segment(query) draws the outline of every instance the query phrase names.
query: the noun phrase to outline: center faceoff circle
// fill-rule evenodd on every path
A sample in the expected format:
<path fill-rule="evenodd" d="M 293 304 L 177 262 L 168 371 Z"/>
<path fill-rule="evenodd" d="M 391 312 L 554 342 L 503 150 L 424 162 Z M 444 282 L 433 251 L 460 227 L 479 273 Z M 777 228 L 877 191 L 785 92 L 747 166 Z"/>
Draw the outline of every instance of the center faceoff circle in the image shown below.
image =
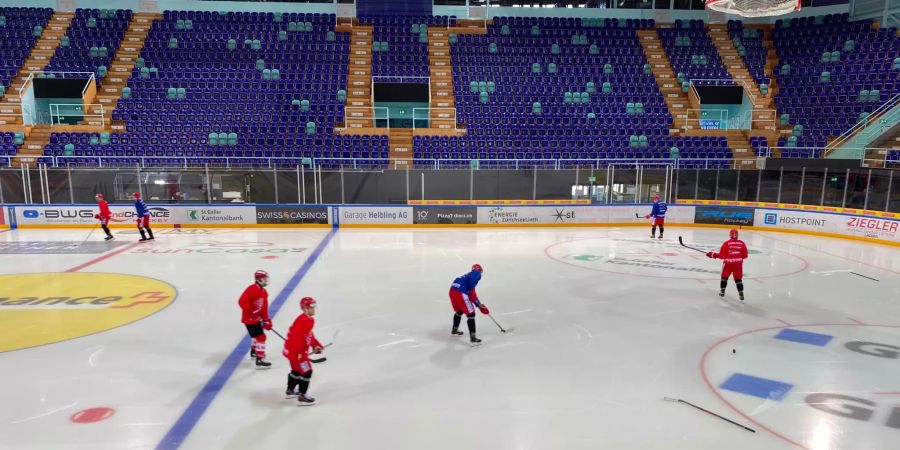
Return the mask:
<path fill-rule="evenodd" d="M 0 352 L 23 349 L 62 341 L 101 332 L 133 322 L 153 314 L 171 304 L 176 297 L 176 289 L 166 282 L 141 276 L 109 273 L 29 273 L 0 275 Z"/>

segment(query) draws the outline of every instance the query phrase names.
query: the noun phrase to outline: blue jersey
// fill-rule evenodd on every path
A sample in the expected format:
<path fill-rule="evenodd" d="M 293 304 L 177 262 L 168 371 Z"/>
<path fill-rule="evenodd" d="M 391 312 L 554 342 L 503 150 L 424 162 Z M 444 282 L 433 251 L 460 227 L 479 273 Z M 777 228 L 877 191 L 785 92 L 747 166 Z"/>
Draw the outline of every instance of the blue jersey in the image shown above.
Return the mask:
<path fill-rule="evenodd" d="M 664 218 L 667 210 L 667 202 L 658 201 L 653 203 L 651 215 L 653 217 Z"/>
<path fill-rule="evenodd" d="M 471 291 L 473 291 L 480 280 L 481 276 L 481 273 L 477 271 L 472 271 L 459 277 L 455 278 L 450 288 L 460 291 L 464 294 L 469 295 Z"/>
<path fill-rule="evenodd" d="M 142 199 L 136 199 L 135 203 L 135 207 L 138 218 L 139 217 L 149 216 L 149 211 L 147 207 Z"/>

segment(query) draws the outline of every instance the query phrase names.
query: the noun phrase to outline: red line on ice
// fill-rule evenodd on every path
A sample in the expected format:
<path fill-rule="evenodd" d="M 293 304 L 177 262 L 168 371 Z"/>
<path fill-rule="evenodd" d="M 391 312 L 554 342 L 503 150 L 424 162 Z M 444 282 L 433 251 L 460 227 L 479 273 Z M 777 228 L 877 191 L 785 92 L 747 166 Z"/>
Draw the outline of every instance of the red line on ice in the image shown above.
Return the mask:
<path fill-rule="evenodd" d="M 722 394 L 710 381 L 706 369 L 706 361 L 710 353 L 720 345 L 728 341 L 744 335 L 763 331 L 787 328 L 786 326 L 772 326 L 746 331 L 730 336 L 721 339 L 713 344 L 706 350 L 701 358 L 699 368 L 704 382 L 710 391 L 722 402 L 736 413 L 755 425 L 787 443 L 799 448 L 808 450 L 808 447 L 798 442 L 791 439 L 761 423 L 739 408 L 727 400 Z M 900 325 L 872 325 L 866 324 L 862 325 L 841 323 L 834 323 L 830 324 L 814 324 L 792 325 L 796 327 L 816 327 L 839 326 L 859 326 L 893 328 L 900 328 Z"/>
<path fill-rule="evenodd" d="M 99 257 L 86 262 L 79 265 L 71 268 L 64 272 L 76 272 L 90 266 L 106 260 L 112 257 L 122 253 L 131 249 L 132 248 L 141 244 L 140 242 L 135 242 L 125 246 L 115 251 L 102 255 Z"/>

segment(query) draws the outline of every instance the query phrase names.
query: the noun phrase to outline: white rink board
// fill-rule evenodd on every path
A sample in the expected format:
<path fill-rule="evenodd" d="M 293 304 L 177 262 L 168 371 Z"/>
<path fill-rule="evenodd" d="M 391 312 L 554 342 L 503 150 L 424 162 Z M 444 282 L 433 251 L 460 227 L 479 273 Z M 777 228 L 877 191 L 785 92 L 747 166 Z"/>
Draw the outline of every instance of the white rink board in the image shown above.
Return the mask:
<path fill-rule="evenodd" d="M 900 221 L 891 219 L 830 213 L 775 209 L 756 209 L 754 222 L 756 226 L 769 228 L 837 234 L 852 237 L 876 239 L 888 242 L 900 243 Z"/>

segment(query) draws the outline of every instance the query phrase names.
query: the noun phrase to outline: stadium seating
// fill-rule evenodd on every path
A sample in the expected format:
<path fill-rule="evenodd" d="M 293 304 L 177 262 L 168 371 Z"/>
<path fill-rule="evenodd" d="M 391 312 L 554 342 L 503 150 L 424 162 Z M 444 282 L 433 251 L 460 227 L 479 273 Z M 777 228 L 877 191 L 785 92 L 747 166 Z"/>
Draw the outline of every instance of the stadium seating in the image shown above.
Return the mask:
<path fill-rule="evenodd" d="M 496 17 L 485 35 L 462 35 L 452 47 L 452 62 L 458 121 L 466 125 L 467 135 L 456 137 L 415 137 L 414 146 L 417 157 L 449 160 L 441 166 L 468 164 L 467 159 L 493 160 L 516 159 L 607 159 L 668 158 L 671 146 L 680 147 L 682 158 L 731 158 L 725 138 L 672 138 L 668 132 L 672 119 L 652 74 L 644 72 L 646 60 L 635 31 L 637 27 L 652 27 L 652 21 L 607 21 L 585 23 L 576 19 Z"/>
<path fill-rule="evenodd" d="M 312 157 L 327 168 L 354 160 L 361 165 L 387 165 L 388 136 L 336 135 L 334 127 L 344 121 L 349 52 L 349 34 L 335 31 L 335 16 L 319 14 L 232 13 L 168 11 L 154 23 L 112 119 L 127 124 L 124 134 L 54 133 L 44 155 L 71 155 L 73 165 L 96 165 L 100 155 L 104 165 L 134 165 L 138 159 L 148 165 L 194 165 L 199 164 L 270 165 L 269 157 L 291 166 Z M 646 158 L 669 159 L 677 147 L 682 166 L 727 167 L 732 154 L 725 136 L 670 136 L 673 120 L 646 59 L 635 30 L 657 28 L 652 20 L 495 17 L 486 34 L 461 34 L 451 38 L 452 71 L 458 122 L 466 128 L 465 136 L 414 136 L 414 157 L 428 161 L 441 160 L 441 167 L 468 166 L 468 159 L 481 159 L 481 168 L 505 160 L 562 160 L 563 167 L 575 160 L 616 160 L 627 163 Z M 771 143 L 761 136 L 749 139 L 756 155 L 764 155 L 770 145 L 784 147 L 781 157 L 817 157 L 828 136 L 838 135 L 898 90 L 898 71 L 891 66 L 900 50 L 895 29 L 875 30 L 869 22 L 848 23 L 845 16 L 834 15 L 817 24 L 814 19 L 794 19 L 771 32 L 780 61 L 775 73 L 780 89 L 775 99 L 782 126 L 793 129 L 793 135 Z M 420 77 L 428 75 L 427 29 L 453 23 L 447 16 L 361 17 L 360 22 L 373 25 L 373 77 Z M 131 12 L 79 10 L 69 32 L 69 46 L 58 50 L 50 64 L 54 69 L 94 71 L 113 57 Z M 676 73 L 686 80 L 732 80 L 700 20 L 656 30 Z M 762 34 L 732 20 L 727 29 L 757 84 L 768 85 Z M 1 151 L 8 151 L 6 134 Z"/>
<path fill-rule="evenodd" d="M 357 158 L 363 161 L 385 162 L 387 157 L 387 138 L 383 136 L 341 136 L 333 133 L 334 124 L 343 122 L 343 107 L 337 92 L 346 87 L 349 39 L 346 34 L 333 35 L 335 16 L 320 14 L 284 14 L 277 20 L 273 14 L 189 12 L 165 12 L 163 20 L 154 22 L 141 54 L 143 67 L 135 67 L 128 82 L 129 95 L 118 103 L 112 119 L 127 121 L 126 133 L 112 135 L 108 144 L 94 143 L 89 135 L 54 133 L 45 153 L 49 156 L 65 154 L 65 144 L 74 143 L 75 165 L 97 164 L 90 156 L 111 155 L 103 164 L 133 165 L 137 156 L 148 164 L 212 164 L 268 165 L 266 158 L 295 158 L 280 160 L 286 164 L 299 164 L 303 158 Z"/>
<path fill-rule="evenodd" d="M 46 25 L 52 14 L 52 9 L 48 8 L 5 7 L 0 9 L 0 49 L 0 84 L 5 88 L 9 87 L 12 79 L 16 76 L 35 43 L 41 31 Z"/>
<path fill-rule="evenodd" d="M 102 84 L 104 73 L 109 67 L 121 42 L 133 13 L 129 10 L 77 9 L 74 17 L 66 33 L 68 40 L 68 45 L 61 44 L 56 50 L 45 70 L 57 72 L 94 72 L 97 76 L 98 84 Z M 61 74 L 54 74 L 58 76 L 66 76 Z"/>
<path fill-rule="evenodd" d="M 829 137 L 838 136 L 855 124 L 861 113 L 871 111 L 900 91 L 900 78 L 897 71 L 891 71 L 892 60 L 900 53 L 900 42 L 895 28 L 873 29 L 871 21 L 848 22 L 847 15 L 825 16 L 823 23 L 816 23 L 815 18 L 792 19 L 787 24 L 779 21 L 772 34 L 780 65 L 789 65 L 789 72 L 775 71 L 781 88 L 775 100 L 779 113 L 790 114 L 790 124 L 803 126 L 803 134 L 796 137 L 796 143 L 789 142 L 790 138 L 782 137 L 777 146 L 820 147 L 825 145 Z"/>

